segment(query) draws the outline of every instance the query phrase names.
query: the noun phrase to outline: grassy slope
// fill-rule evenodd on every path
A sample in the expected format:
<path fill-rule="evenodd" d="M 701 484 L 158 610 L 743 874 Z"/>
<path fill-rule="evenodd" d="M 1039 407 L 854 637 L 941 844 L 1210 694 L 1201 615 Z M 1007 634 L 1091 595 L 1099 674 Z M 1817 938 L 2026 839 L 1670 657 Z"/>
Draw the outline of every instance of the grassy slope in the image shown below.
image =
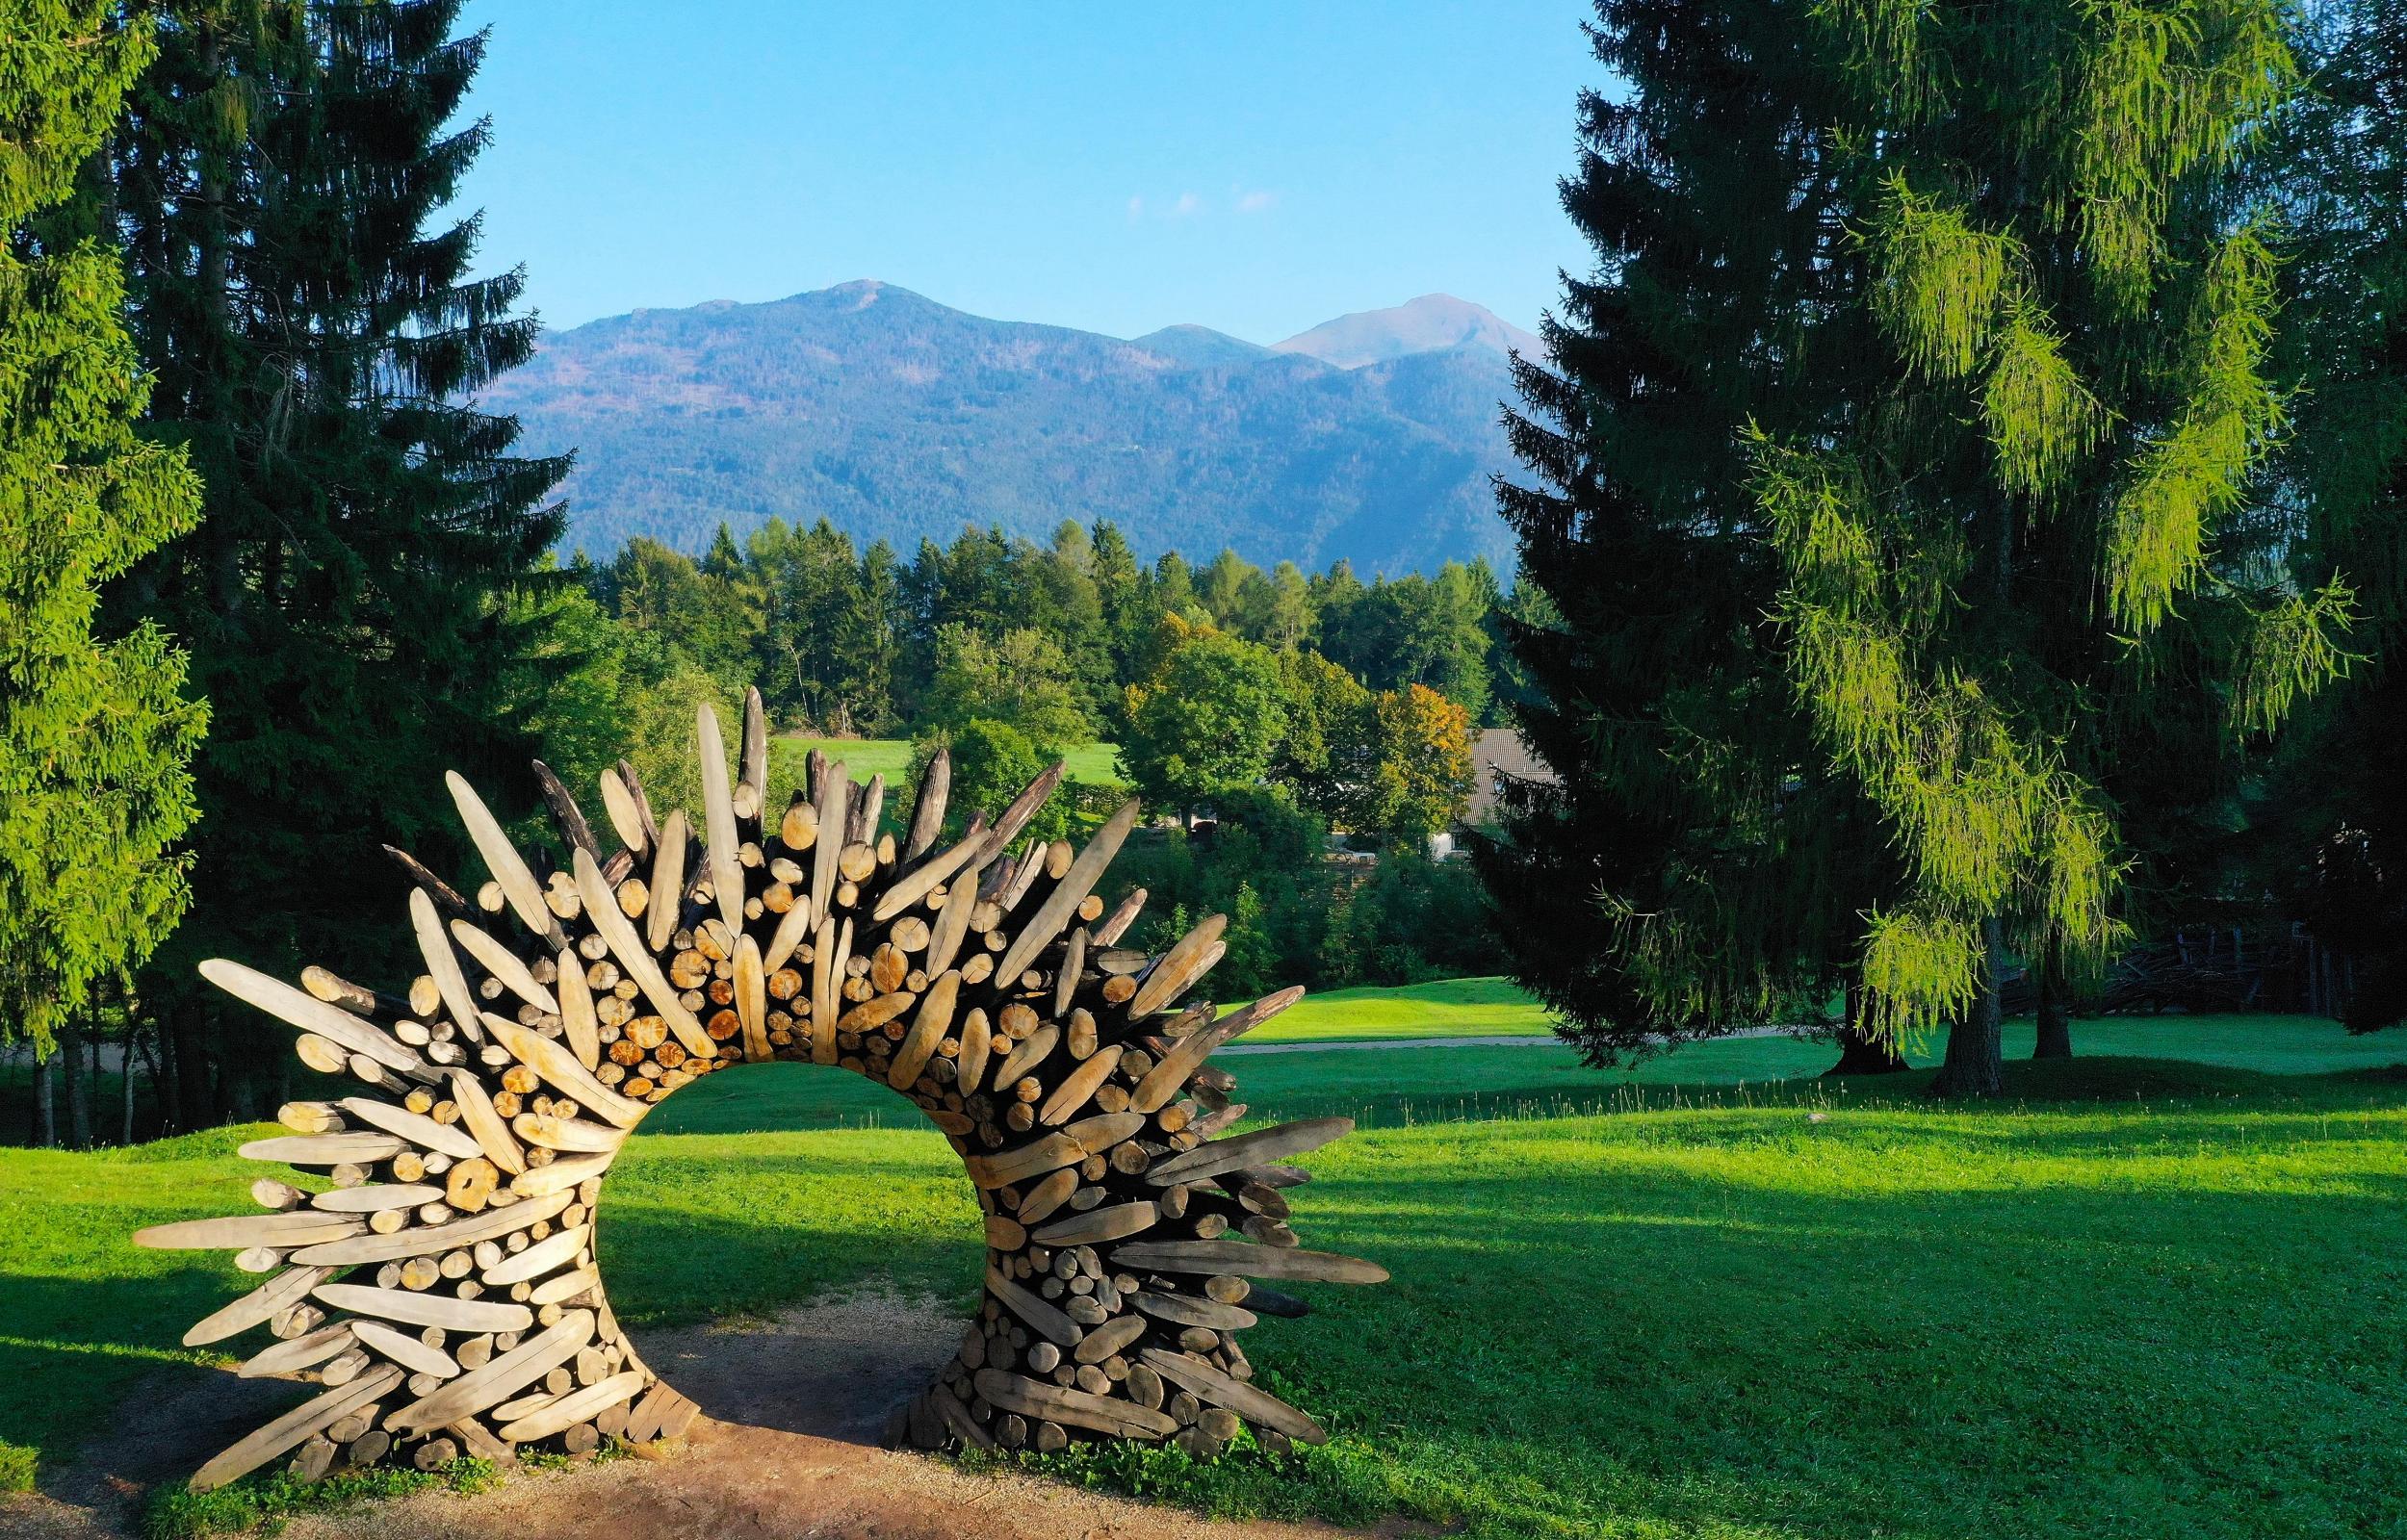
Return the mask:
<path fill-rule="evenodd" d="M 820 749 L 832 758 L 842 758 L 852 779 L 864 783 L 874 774 L 885 774 L 890 788 L 899 786 L 907 776 L 912 745 L 907 739 L 827 739 L 782 735 L 772 740 L 771 784 L 782 787 L 800 783 L 802 761 L 812 749 Z M 1066 757 L 1066 779 L 1096 784 L 1119 784 L 1123 779 L 1117 765 L 1117 748 L 1111 743 L 1096 743 L 1071 751 Z"/>
<path fill-rule="evenodd" d="M 1189 1496 L 1235 1509 L 1301 1507 L 1346 1519 L 1396 1506 L 1485 1533 L 1712 1536 L 2333 1535 L 2398 1532 L 2407 1471 L 2393 1414 L 2407 1394 L 2406 1275 L 2407 1085 L 2381 1077 L 2291 1078 L 2102 1061 L 2015 1068 L 2019 1104 L 1966 1113 L 1915 1106 L 1916 1076 L 1881 1087 L 1878 1105 L 1688 1107 L 1608 1117 L 1429 1124 L 1365 1133 L 1318 1154 L 1302 1219 L 1310 1243 L 1380 1257 L 1397 1276 L 1381 1290 L 1316 1290 L 1322 1314 L 1255 1332 L 1255 1356 L 1337 1429 L 1339 1443 L 1282 1480 L 1242 1458 L 1183 1481 Z M 603 1235 L 617 1301 L 638 1324 L 775 1306 L 864 1275 L 970 1300 L 978 1266 L 970 1193 L 931 1133 L 792 1132 L 745 1137 L 649 1134 L 623 1158 Z M 238 1206 L 249 1173 L 230 1130 L 113 1157 L 0 1152 L 0 1437 L 65 1449 L 143 1375 L 189 1361 L 177 1333 L 243 1282 L 216 1254 L 138 1254 L 121 1238 L 135 1224 Z M 1286 1057 L 1365 1065 L 1446 1051 Z"/>

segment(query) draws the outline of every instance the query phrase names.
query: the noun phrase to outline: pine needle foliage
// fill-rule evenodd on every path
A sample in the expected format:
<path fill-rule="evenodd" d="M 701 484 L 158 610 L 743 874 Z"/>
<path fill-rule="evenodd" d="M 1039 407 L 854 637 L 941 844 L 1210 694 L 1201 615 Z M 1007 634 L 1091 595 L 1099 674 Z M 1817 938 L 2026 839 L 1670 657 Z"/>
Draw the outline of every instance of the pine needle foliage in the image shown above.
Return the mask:
<path fill-rule="evenodd" d="M 532 350 L 535 321 L 517 312 L 521 274 L 473 275 L 479 224 L 449 208 L 489 130 L 461 112 L 482 56 L 482 35 L 458 33 L 459 0 L 165 0 L 156 61 L 143 74 L 111 153 L 106 199 L 128 254 L 136 342 L 155 375 L 147 431 L 186 450 L 208 487 L 201 527 L 128 575 L 111 596 L 128 612 L 161 617 L 192 648 L 194 678 L 214 704 L 213 729 L 199 761 L 194 913 L 143 982 L 175 1029 L 178 1065 L 216 1065 L 218 1085 L 186 1083 L 185 1124 L 269 1102 L 281 1055 L 201 993 L 190 963 L 209 954 L 320 962 L 355 977 L 384 976 L 390 927 L 359 922 L 400 901 L 400 878 L 375 847 L 390 841 L 448 869 L 446 767 L 502 786 L 531 808 L 528 736 L 501 708 L 534 642 L 505 596 L 535 576 L 562 523 L 552 494 L 566 462 L 512 454 L 516 422 L 475 409 L 476 393 Z"/>
<path fill-rule="evenodd" d="M 2339 670 L 2351 599 L 2342 579 L 2305 594 L 2289 578 L 2278 521 L 2260 518 L 2287 407 L 2270 372 L 2278 264 L 2269 218 L 2241 195 L 2240 159 L 2296 85 L 2285 7 L 2276 0 L 2031 0 L 1977 5 L 1927 0 L 1821 0 L 1810 11 L 1843 92 L 1825 129 L 1833 177 L 1855 201 L 1829 261 L 1859 253 L 1871 272 L 1864 328 L 1838 305 L 1804 346 L 1870 346 L 1858 394 L 1833 393 L 1822 418 L 1803 429 L 1750 429 L 1754 500 L 1781 568 L 1779 661 L 1833 766 L 1861 782 L 1906 870 L 1902 888 L 1870 917 L 1861 962 L 1872 1026 L 1893 1038 L 1969 1018 L 2009 948 L 2077 974 L 2101 964 L 2127 932 L 2127 883 L 2151 855 L 2127 803 L 2201 795 L 2163 751 L 2199 742 L 2165 724 L 2215 724 L 2221 763 Z"/>
<path fill-rule="evenodd" d="M 1751 422 L 1780 439 L 1817 432 L 1826 391 L 1843 392 L 1865 348 L 1829 340 L 1866 322 L 1867 251 L 1830 239 L 1853 205 L 1834 175 L 1824 131 L 1840 107 L 1815 19 L 1796 5 L 1606 0 L 1590 34 L 1600 64 L 1622 87 L 1580 99 L 1581 157 L 1562 197 L 1597 257 L 1592 274 L 1567 280 L 1560 314 L 1544 323 L 1548 360 L 1522 360 L 1516 377 L 1524 408 L 1508 425 L 1529 481 L 1500 487 L 1500 509 L 1518 536 L 1521 579 L 1538 601 L 1501 622 L 1526 687 L 1514 708 L 1515 727 L 1557 780 L 1505 785 L 1501 829 L 1475 848 L 1514 978 L 1538 994 L 1592 1062 L 1623 1060 L 1661 1042 L 1745 1027 L 1837 990 L 1852 970 L 1865 912 L 1884 900 L 1896 870 L 1857 779 L 1816 749 L 1810 718 L 1781 674 L 1780 555 L 1763 537 L 1743 432 Z M 1831 484 L 1799 485 L 1796 531 L 1851 582 L 1890 592 L 1882 531 L 1854 519 Z"/>
<path fill-rule="evenodd" d="M 186 861 L 166 853 L 195 816 L 190 762 L 207 712 L 184 694 L 186 660 L 156 625 L 139 624 L 111 638 L 96 629 L 100 585 L 195 523 L 200 492 L 182 453 L 140 441 L 135 428 L 149 387 L 121 322 L 125 287 L 116 251 L 81 234 L 62 213 L 153 48 L 148 26 L 105 0 L 20 0 L 0 24 L 0 1042 L 25 1039 L 47 1054 L 60 1025 L 87 1004 L 92 983 L 139 964 L 173 926 L 190 899 Z"/>

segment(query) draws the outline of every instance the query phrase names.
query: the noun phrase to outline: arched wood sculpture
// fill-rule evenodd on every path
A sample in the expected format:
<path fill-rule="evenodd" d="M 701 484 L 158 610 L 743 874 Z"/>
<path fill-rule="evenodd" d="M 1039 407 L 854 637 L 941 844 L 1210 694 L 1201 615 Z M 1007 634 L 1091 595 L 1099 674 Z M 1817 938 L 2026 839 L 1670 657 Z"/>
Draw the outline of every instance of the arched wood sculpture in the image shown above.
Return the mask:
<path fill-rule="evenodd" d="M 269 1213 L 159 1225 L 135 1237 L 145 1246 L 237 1248 L 237 1265 L 270 1279 L 191 1328 L 186 1344 L 212 1344 L 265 1323 L 277 1338 L 240 1369 L 324 1389 L 203 1465 L 190 1484 L 204 1491 L 287 1454 L 302 1475 L 404 1457 L 428 1468 L 463 1452 L 506 1461 L 524 1444 L 582 1450 L 682 1433 L 697 1410 L 645 1367 L 612 1317 L 592 1245 L 608 1167 L 651 1106 L 706 1071 L 777 1057 L 838 1065 L 879 1080 L 917 1102 L 961 1155 L 986 1216 L 986 1299 L 952 1362 L 888 1424 L 893 1443 L 1057 1448 L 1079 1436 L 1168 1440 L 1208 1454 L 1248 1423 L 1267 1444 L 1323 1438 L 1312 1419 L 1255 1387 L 1236 1331 L 1304 1303 L 1251 1279 L 1382 1282 L 1377 1265 L 1296 1247 L 1283 1191 L 1307 1175 L 1279 1162 L 1348 1132 L 1349 1119 L 1316 1119 L 1214 1140 L 1244 1114 L 1211 1051 L 1299 998 L 1290 988 L 1225 1016 L 1180 998 L 1221 957 L 1221 918 L 1209 918 L 1158 958 L 1118 945 L 1145 900 L 1139 889 L 1106 912 L 1097 886 L 1137 815 L 1124 805 L 1085 846 L 1013 842 L 1060 780 L 1058 764 L 949 848 L 939 849 L 949 774 L 943 755 L 930 765 L 901 841 L 879 830 L 884 789 L 813 755 L 808 786 L 770 823 L 764 809 L 768 740 L 757 692 L 748 699 L 739 778 L 731 787 L 718 721 L 706 707 L 697 724 L 705 814 L 698 843 L 682 810 L 657 821 L 630 765 L 600 778 L 614 845 L 608 849 L 556 776 L 536 765 L 570 862 L 540 879 L 463 779 L 449 778 L 461 817 L 491 876 L 475 906 L 402 852 L 424 972 L 397 998 L 309 968 L 298 989 L 223 959 L 201 965 L 211 982 L 299 1029 L 298 1056 L 314 1069 L 358 1077 L 367 1093 L 283 1107 L 290 1135 L 244 1145 L 243 1155 L 331 1173 L 324 1192 L 263 1177 L 251 1192 Z"/>

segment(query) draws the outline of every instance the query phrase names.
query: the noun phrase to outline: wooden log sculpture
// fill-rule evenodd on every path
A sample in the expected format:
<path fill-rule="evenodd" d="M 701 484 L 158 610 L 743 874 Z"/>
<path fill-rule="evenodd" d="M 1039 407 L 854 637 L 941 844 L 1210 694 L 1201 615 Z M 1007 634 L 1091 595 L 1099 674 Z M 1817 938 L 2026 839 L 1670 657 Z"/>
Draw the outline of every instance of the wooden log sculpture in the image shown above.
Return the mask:
<path fill-rule="evenodd" d="M 203 1465 L 190 1484 L 204 1491 L 285 1455 L 301 1475 L 392 1460 L 431 1467 L 463 1452 L 505 1460 L 528 1444 L 583 1452 L 608 1437 L 638 1442 L 684 1433 L 698 1411 L 642 1363 L 612 1315 L 592 1243 L 610 1162 L 651 1107 L 704 1073 L 775 1058 L 837 1065 L 878 1080 L 918 1104 L 962 1157 L 986 1219 L 986 1298 L 950 1364 L 888 1421 L 892 1444 L 1053 1449 L 1085 1437 L 1170 1441 L 1208 1455 L 1249 1423 L 1269 1446 L 1324 1438 L 1314 1420 L 1255 1387 L 1235 1335 L 1264 1313 L 1301 1315 L 1303 1301 L 1249 1279 L 1381 1282 L 1375 1264 L 1297 1247 L 1285 1192 L 1307 1174 L 1281 1162 L 1349 1131 L 1350 1119 L 1317 1119 L 1215 1140 L 1244 1114 L 1212 1050 L 1299 999 L 1290 988 L 1225 1015 L 1183 998 L 1223 954 L 1215 916 L 1156 958 L 1118 944 L 1144 904 L 1140 889 L 1107 911 L 1098 885 L 1137 816 L 1126 804 L 1084 845 L 1015 841 L 1060 779 L 1059 763 L 952 846 L 940 848 L 949 771 L 941 753 L 929 766 L 902 842 L 879 829 L 880 792 L 814 754 L 808 786 L 779 813 L 764 808 L 767 731 L 755 691 L 732 785 L 716 716 L 705 707 L 697 731 L 704 806 L 698 844 L 682 810 L 656 819 L 631 765 L 601 776 L 610 849 L 550 770 L 536 766 L 569 859 L 541 879 L 464 780 L 450 787 L 490 876 L 474 906 L 411 858 L 410 921 L 427 968 L 396 998 L 309 967 L 298 988 L 223 959 L 201 964 L 210 981 L 297 1028 L 305 1064 L 364 1082 L 366 1093 L 287 1104 L 284 1136 L 244 1145 L 242 1154 L 331 1175 L 325 1192 L 263 1177 L 251 1190 L 262 1213 L 156 1226 L 135 1237 L 145 1246 L 231 1248 L 266 1281 L 191 1328 L 187 1344 L 211 1344 L 265 1324 L 275 1336 L 240 1373 L 304 1380 L 322 1391 Z"/>

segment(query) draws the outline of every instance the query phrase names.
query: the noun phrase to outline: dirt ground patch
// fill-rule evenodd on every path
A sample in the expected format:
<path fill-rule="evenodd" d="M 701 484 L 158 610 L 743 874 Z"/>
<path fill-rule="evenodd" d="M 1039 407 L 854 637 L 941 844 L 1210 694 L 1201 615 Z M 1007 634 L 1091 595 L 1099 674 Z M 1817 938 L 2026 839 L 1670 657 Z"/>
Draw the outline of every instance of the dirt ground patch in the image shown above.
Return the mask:
<path fill-rule="evenodd" d="M 993 1540 L 1327 1540 L 1343 1531 L 1303 1525 L 1212 1523 L 1185 1513 L 1015 1476 L 971 1476 L 941 1460 L 875 1448 L 887 1408 L 922 1385 L 949 1355 L 963 1323 L 959 1310 L 938 1301 L 865 1292 L 821 1301 L 770 1321 L 738 1321 L 635 1337 L 645 1360 L 705 1410 L 681 1453 L 661 1461 L 634 1459 L 554 1475 L 515 1474 L 502 1490 L 471 1499 L 434 1492 L 352 1512 L 294 1520 L 282 1532 L 290 1540 L 948 1540 L 970 1534 Z M 42 1496 L 0 1501 L 0 1540 L 119 1540 L 134 1533 L 148 1487 L 188 1471 L 293 1399 L 289 1385 L 239 1380 L 230 1372 L 167 1398 L 129 1401 L 142 1413 L 95 1443 Z"/>

